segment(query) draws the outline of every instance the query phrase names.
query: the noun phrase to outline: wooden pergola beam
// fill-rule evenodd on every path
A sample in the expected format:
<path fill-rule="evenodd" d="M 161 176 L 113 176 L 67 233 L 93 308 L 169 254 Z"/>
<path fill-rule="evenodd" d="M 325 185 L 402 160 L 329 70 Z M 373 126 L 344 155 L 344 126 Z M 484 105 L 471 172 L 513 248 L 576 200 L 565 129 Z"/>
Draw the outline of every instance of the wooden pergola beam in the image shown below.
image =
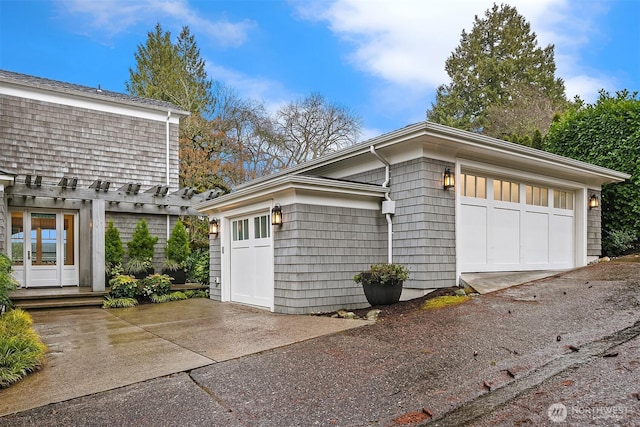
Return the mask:
<path fill-rule="evenodd" d="M 203 198 L 195 196 L 190 199 L 182 197 L 175 193 L 162 196 L 156 196 L 155 192 L 149 193 L 144 192 L 127 194 L 125 190 L 108 191 L 78 188 L 74 189 L 57 186 L 28 186 L 24 184 L 16 184 L 5 188 L 5 195 L 10 201 L 11 205 L 30 207 L 65 209 L 79 209 L 85 204 L 94 200 L 101 200 L 105 202 L 105 212 L 128 213 L 178 215 L 203 215 L 192 207 L 196 204 L 201 202 Z"/>

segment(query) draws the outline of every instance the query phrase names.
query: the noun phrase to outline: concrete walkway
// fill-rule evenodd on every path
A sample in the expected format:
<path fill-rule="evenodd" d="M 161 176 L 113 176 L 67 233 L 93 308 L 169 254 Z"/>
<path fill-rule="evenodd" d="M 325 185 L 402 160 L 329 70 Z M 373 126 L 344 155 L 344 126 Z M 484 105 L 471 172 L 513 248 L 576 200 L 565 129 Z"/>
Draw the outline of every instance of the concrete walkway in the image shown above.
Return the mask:
<path fill-rule="evenodd" d="M 472 288 L 477 292 L 481 294 L 485 294 L 493 292 L 526 283 L 554 276 L 564 272 L 567 270 L 538 270 L 534 271 L 504 272 L 468 273 L 461 274 L 460 281 L 462 286 L 468 286 Z"/>
<path fill-rule="evenodd" d="M 192 299 L 162 304 L 150 304 L 132 308 L 103 310 L 99 308 L 35 311 L 31 313 L 35 329 L 49 348 L 43 370 L 28 376 L 22 381 L 0 392 L 0 416 L 121 387 L 143 381 L 197 368 L 356 327 L 371 324 L 367 321 L 336 319 L 326 317 L 281 315 L 249 307 L 203 299 Z"/>

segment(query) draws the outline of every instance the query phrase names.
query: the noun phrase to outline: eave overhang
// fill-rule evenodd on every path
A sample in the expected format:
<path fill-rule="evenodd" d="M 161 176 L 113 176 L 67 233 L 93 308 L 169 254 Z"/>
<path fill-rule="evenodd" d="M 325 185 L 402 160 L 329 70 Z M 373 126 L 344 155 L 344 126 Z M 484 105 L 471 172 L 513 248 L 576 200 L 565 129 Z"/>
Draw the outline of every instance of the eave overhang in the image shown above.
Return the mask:
<path fill-rule="evenodd" d="M 266 180 L 219 197 L 195 205 L 194 208 L 204 213 L 229 209 L 251 203 L 272 199 L 277 195 L 293 190 L 297 192 L 306 192 L 339 196 L 383 199 L 390 189 L 380 186 L 346 181 L 299 175 L 285 175 L 270 180 Z"/>

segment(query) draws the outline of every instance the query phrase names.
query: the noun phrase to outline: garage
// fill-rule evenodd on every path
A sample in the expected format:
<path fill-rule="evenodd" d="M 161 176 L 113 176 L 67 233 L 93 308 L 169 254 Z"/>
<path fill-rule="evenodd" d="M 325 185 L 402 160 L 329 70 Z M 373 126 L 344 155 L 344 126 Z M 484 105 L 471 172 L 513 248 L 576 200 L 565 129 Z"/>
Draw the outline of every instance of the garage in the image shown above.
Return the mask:
<path fill-rule="evenodd" d="M 231 235 L 230 273 L 231 277 L 229 281 L 231 285 L 230 293 L 231 301 L 272 309 L 273 303 L 273 259 L 270 216 L 268 211 L 266 212 L 230 219 Z"/>
<path fill-rule="evenodd" d="M 574 217 L 575 195 L 572 190 L 521 181 L 517 179 L 498 177 L 463 171 L 460 175 L 460 227 L 457 239 L 461 272 L 478 272 L 569 269 L 575 266 L 575 224 Z"/>

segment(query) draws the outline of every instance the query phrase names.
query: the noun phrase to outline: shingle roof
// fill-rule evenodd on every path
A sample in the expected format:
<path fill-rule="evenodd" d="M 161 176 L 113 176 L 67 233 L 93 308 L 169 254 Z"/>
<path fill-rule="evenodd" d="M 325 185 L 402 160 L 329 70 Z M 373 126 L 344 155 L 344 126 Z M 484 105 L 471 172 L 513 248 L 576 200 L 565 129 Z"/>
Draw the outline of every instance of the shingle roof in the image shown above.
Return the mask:
<path fill-rule="evenodd" d="M 103 99 L 107 98 L 113 102 L 123 103 L 131 105 L 142 106 L 156 110 L 170 111 L 182 115 L 188 115 L 190 114 L 173 104 L 168 102 L 145 98 L 132 96 L 116 92 L 64 82 L 14 72 L 0 69 L 0 81 L 5 81 L 20 85 L 39 88 L 64 93 L 79 95 L 96 99 Z"/>

